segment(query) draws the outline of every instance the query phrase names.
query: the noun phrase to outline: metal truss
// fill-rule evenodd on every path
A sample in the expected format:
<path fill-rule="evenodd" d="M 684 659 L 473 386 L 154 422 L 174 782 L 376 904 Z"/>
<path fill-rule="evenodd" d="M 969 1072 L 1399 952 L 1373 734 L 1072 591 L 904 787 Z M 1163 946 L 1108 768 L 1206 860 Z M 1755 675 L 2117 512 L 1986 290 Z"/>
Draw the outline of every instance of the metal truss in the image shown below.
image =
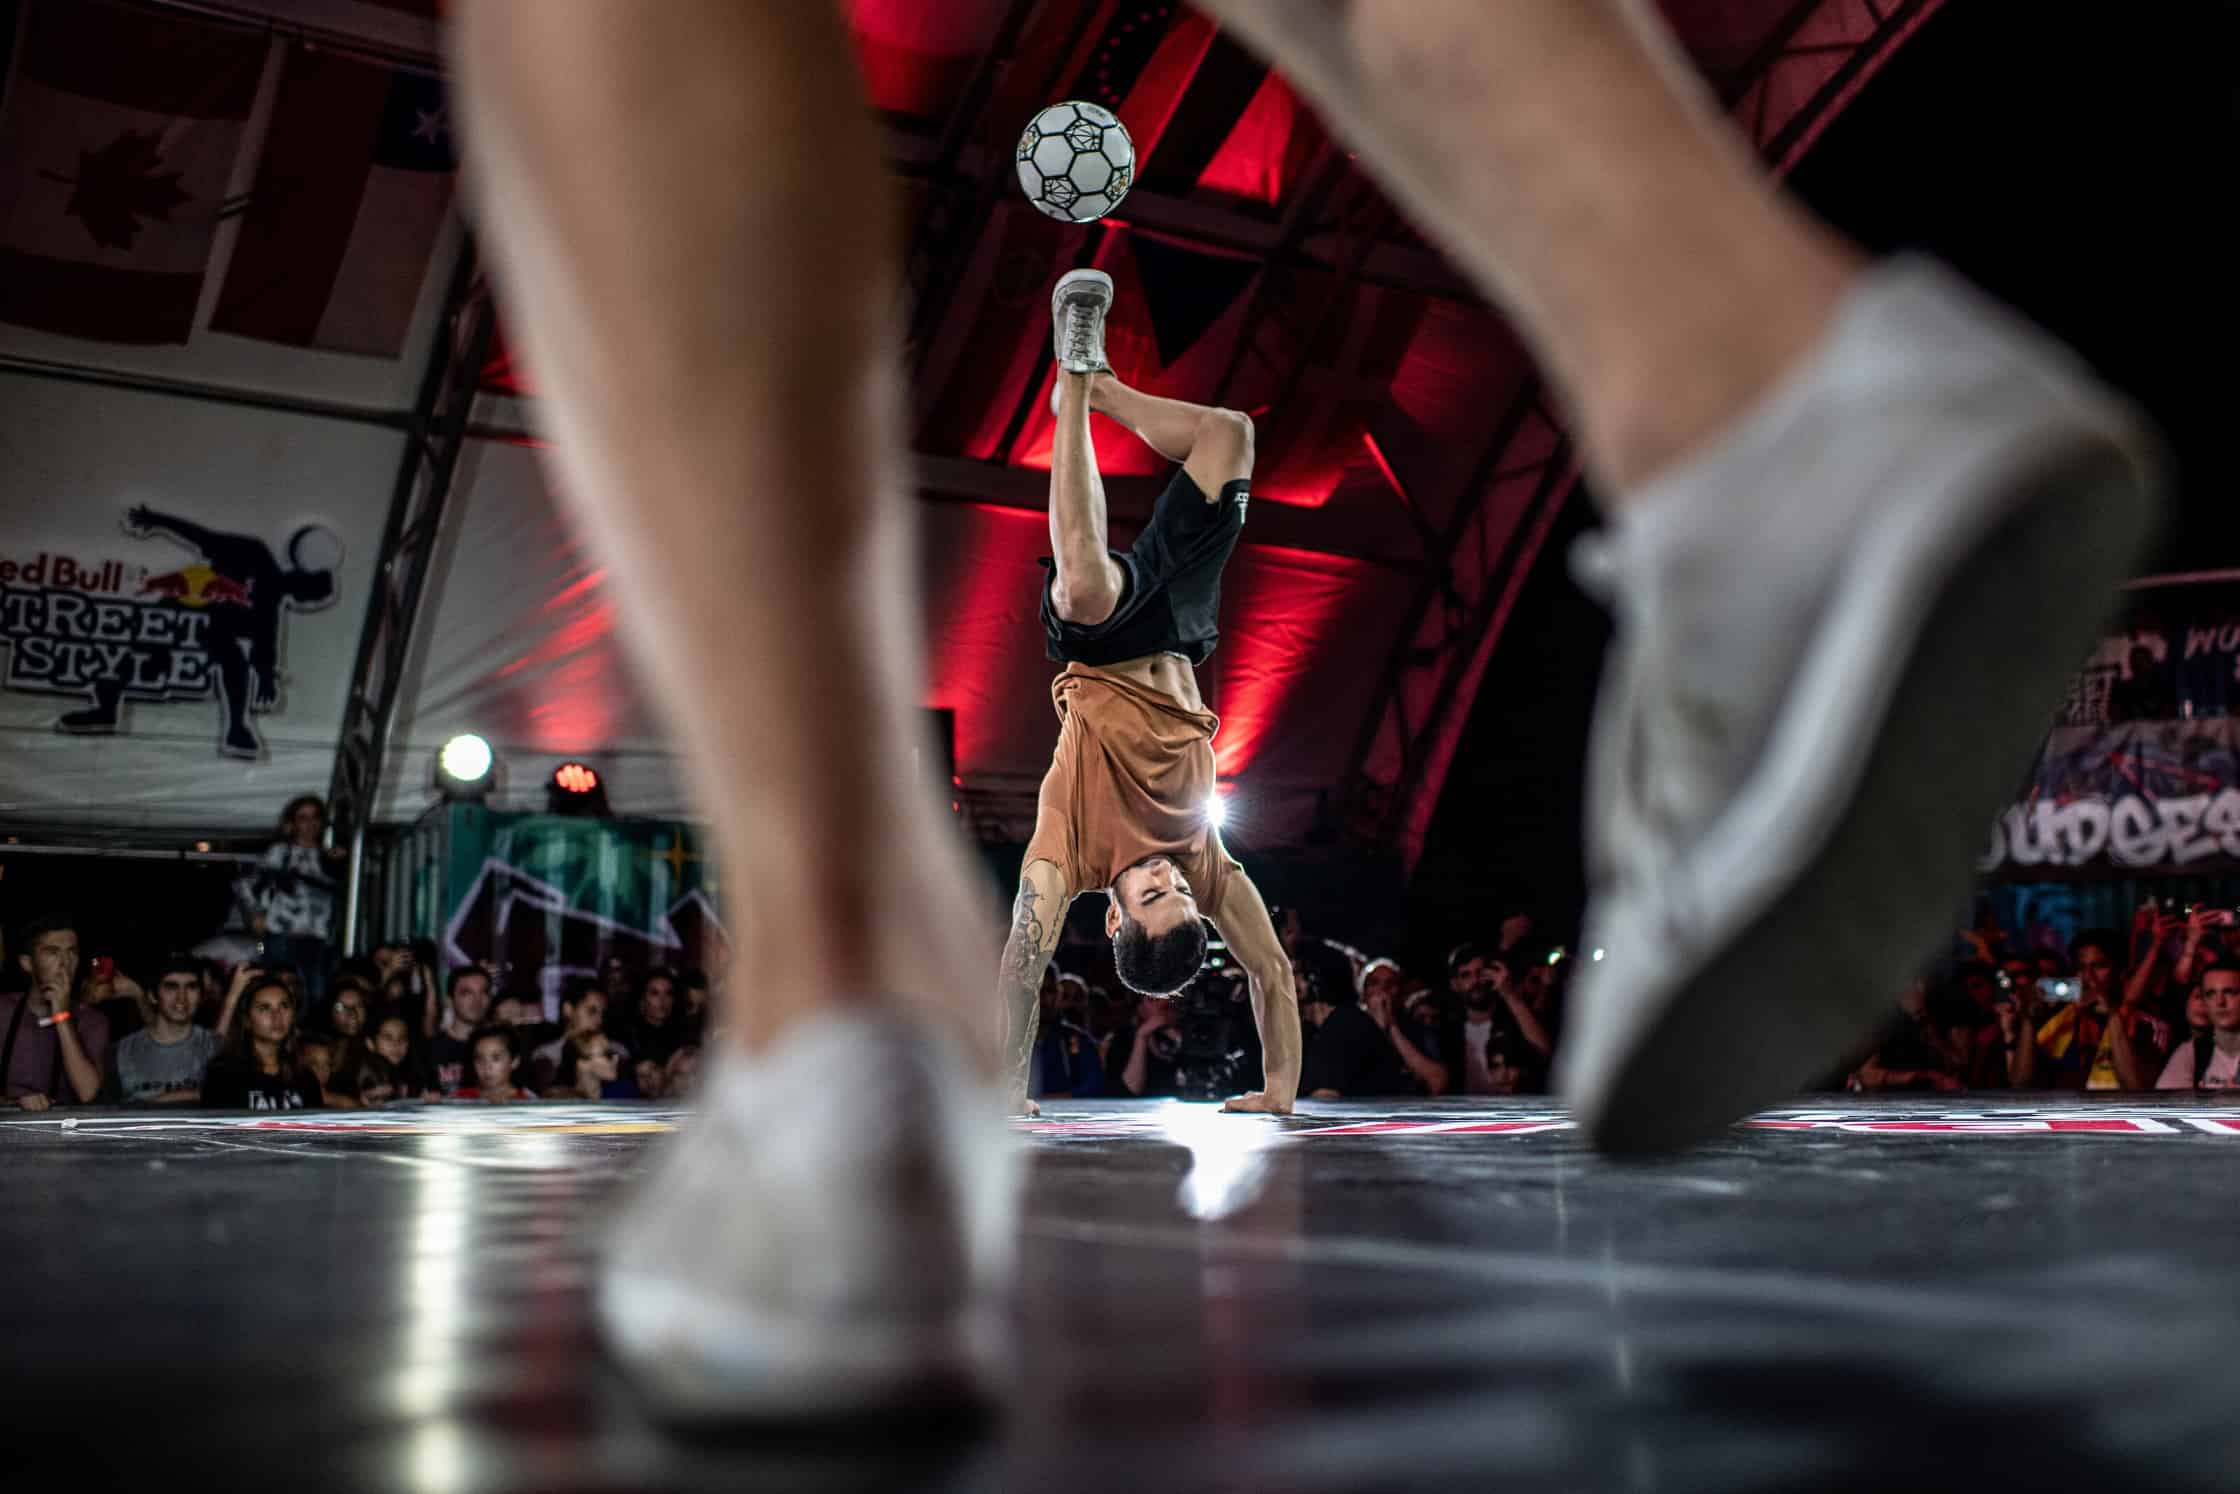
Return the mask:
<path fill-rule="evenodd" d="M 929 196 L 904 255 L 903 289 L 907 304 L 907 367 L 915 382 L 951 303 L 945 292 L 961 277 L 1002 196 L 1014 181 L 1014 164 L 1009 149 L 969 150 L 974 138 L 985 136 L 987 112 L 1003 74 L 1013 64 L 1022 40 L 1044 0 L 1014 0 L 944 126 L 929 160 L 913 160 L 903 141 L 890 137 L 890 164 L 901 176 L 926 182 Z M 1033 97 L 1047 98 L 1059 84 L 1099 8 L 1093 3 L 1077 3 L 1064 41 Z"/>
<path fill-rule="evenodd" d="M 1558 513 L 1577 484 L 1573 450 L 1537 376 L 1528 376 L 1498 421 L 1433 555 L 1432 576 L 1418 592 L 1357 745 L 1340 808 L 1349 835 L 1364 844 L 1396 847 L 1411 871 L 1421 853 L 1429 823 L 1493 645 Z M 1785 173 L 1896 48 L 1941 5 L 1942 0 L 1801 0 L 1787 11 L 1752 57 L 1730 75 L 1712 79 L 1721 99 L 1776 173 Z"/>
<path fill-rule="evenodd" d="M 409 421 L 345 707 L 328 801 L 331 827 L 350 852 L 344 903 L 343 951 L 355 949 L 367 835 L 427 576 L 492 339 L 494 315 L 488 283 L 481 277 L 472 240 L 463 245 L 445 295 L 442 315 Z"/>

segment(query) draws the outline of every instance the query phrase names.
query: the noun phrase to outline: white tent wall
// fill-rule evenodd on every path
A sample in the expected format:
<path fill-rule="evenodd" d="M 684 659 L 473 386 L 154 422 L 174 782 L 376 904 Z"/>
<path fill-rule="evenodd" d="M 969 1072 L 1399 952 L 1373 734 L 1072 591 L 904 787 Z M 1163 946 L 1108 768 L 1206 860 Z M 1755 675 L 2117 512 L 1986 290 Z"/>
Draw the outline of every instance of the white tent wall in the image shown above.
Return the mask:
<path fill-rule="evenodd" d="M 220 834 L 267 828 L 288 796 L 326 788 L 390 486 L 402 451 L 402 436 L 379 426 L 8 374 L 0 387 L 0 635 L 8 655 L 0 690 L 0 817 L 10 823 Z M 231 634 L 254 630 L 264 609 L 272 607 L 280 690 L 275 707 L 248 716 L 258 744 L 254 757 L 225 753 L 226 716 L 212 660 Z M 299 557 L 315 570 L 334 560 L 334 595 L 306 606 L 256 594 L 243 601 L 208 583 L 241 576 L 209 548 L 229 536 L 261 544 L 271 564 L 266 589 L 291 570 L 290 539 L 316 525 Z M 129 669 L 131 680 L 113 734 L 74 734 L 58 728 L 65 715 L 99 707 L 91 675 Z M 127 513 L 139 506 L 211 532 L 209 542 L 161 529 L 136 538 L 126 530 Z"/>
<path fill-rule="evenodd" d="M 534 447 L 477 439 L 461 459 L 406 672 L 375 819 L 411 821 L 435 801 L 434 758 L 451 735 L 471 731 L 491 742 L 501 773 L 492 801 L 501 808 L 535 808 L 553 767 L 575 758 L 600 769 L 616 813 L 696 819 L 681 771 L 624 646 L 605 569 L 586 551 Z M 1234 558 L 1225 588 L 1222 645 L 1200 674 L 1210 706 L 1226 716 L 1218 747 L 1235 787 L 1239 845 L 1294 844 L 1313 828 L 1344 768 L 1405 602 L 1406 578 L 1337 558 L 1247 544 Z M 995 839 L 1025 840 L 1057 730 L 1037 605 L 1049 535 L 1042 510 L 975 503 L 916 503 L 926 707 L 953 711 L 960 792 L 977 830 Z M 1276 616 L 1253 605 L 1268 586 L 1317 600 Z M 1309 658 L 1316 661 L 1313 680 L 1298 678 Z"/>
<path fill-rule="evenodd" d="M 555 501 L 539 451 L 502 441 L 472 440 L 462 453 L 406 669 L 374 816 L 380 823 L 414 819 L 435 800 L 434 760 L 445 740 L 470 731 L 490 742 L 498 765 L 493 804 L 525 809 L 543 803 L 545 779 L 555 766 L 574 758 L 600 770 L 616 813 L 662 817 L 688 816 L 679 772 L 620 642 L 603 568 L 585 553 L 574 526 Z"/>

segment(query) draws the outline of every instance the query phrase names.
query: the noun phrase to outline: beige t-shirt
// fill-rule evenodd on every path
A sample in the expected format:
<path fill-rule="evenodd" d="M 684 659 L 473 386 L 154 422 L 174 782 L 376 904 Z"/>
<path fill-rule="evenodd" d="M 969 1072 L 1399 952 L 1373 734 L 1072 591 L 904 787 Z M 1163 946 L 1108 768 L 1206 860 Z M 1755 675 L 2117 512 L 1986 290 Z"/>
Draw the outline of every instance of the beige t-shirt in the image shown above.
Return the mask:
<path fill-rule="evenodd" d="M 1204 811 L 1216 785 L 1212 743 L 1220 722 L 1211 712 L 1186 710 L 1180 703 L 1121 674 L 1072 662 L 1053 680 L 1052 697 L 1061 724 L 1058 741 L 1040 792 L 1036 830 L 1022 864 L 1043 860 L 1057 866 L 1073 893 L 1109 887 L 1121 871 L 1157 853 L 1173 857 L 1207 917 L 1218 917 L 1233 863 Z"/>

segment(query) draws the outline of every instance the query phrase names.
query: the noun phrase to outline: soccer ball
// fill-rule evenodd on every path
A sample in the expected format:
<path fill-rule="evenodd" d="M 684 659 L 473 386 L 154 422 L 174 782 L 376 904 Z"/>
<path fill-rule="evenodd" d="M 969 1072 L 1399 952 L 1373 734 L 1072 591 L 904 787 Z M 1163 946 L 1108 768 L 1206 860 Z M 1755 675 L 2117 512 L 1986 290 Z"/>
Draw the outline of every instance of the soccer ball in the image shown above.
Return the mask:
<path fill-rule="evenodd" d="M 1134 163 L 1133 142 L 1125 127 L 1110 110 L 1091 102 L 1076 100 L 1055 104 L 1037 114 L 1024 129 L 1015 154 L 1018 176 L 1023 191 L 1038 210 L 1062 221 L 1081 223 L 1099 218 L 1117 206 L 1132 183 Z"/>

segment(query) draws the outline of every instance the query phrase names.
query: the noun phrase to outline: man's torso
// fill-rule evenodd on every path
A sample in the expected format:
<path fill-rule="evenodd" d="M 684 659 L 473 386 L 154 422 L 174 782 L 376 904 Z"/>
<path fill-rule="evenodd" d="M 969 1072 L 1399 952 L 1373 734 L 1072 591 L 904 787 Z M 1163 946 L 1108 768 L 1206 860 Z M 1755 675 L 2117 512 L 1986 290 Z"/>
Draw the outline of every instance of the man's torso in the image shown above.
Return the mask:
<path fill-rule="evenodd" d="M 117 1066 L 120 1090 L 126 1100 L 148 1099 L 174 1088 L 199 1083 L 220 1045 L 214 1033 L 200 1027 L 192 1027 L 175 1043 L 159 1043 L 150 1029 L 128 1036 L 117 1048 Z"/>
<path fill-rule="evenodd" d="M 1219 722 L 1206 711 L 1190 709 L 1182 698 L 1148 687 L 1139 675 L 1074 663 L 1053 681 L 1053 702 L 1060 719 L 1060 735 L 1039 797 L 1036 829 L 1024 862 L 1047 861 L 1059 869 L 1073 893 L 1109 886 L 1120 871 L 1158 854 L 1173 857 L 1207 916 L 1218 916 L 1231 863 L 1204 810 L 1216 784 L 1212 740 Z"/>
<path fill-rule="evenodd" d="M 16 1030 L 15 1045 L 5 1074 L 0 1076 L 0 1098 L 17 1099 L 26 1094 L 40 1094 L 59 1102 L 76 1100 L 61 1061 L 59 1041 L 52 1027 L 41 1027 L 36 1009 L 25 1009 Z M 99 1011 L 83 1005 L 71 1009 L 80 1045 L 98 1068 L 108 1043 L 107 1021 Z M 0 1048 L 5 1048 L 7 1032 L 16 1019 L 18 1005 L 29 1000 L 25 995 L 0 996 Z"/>

